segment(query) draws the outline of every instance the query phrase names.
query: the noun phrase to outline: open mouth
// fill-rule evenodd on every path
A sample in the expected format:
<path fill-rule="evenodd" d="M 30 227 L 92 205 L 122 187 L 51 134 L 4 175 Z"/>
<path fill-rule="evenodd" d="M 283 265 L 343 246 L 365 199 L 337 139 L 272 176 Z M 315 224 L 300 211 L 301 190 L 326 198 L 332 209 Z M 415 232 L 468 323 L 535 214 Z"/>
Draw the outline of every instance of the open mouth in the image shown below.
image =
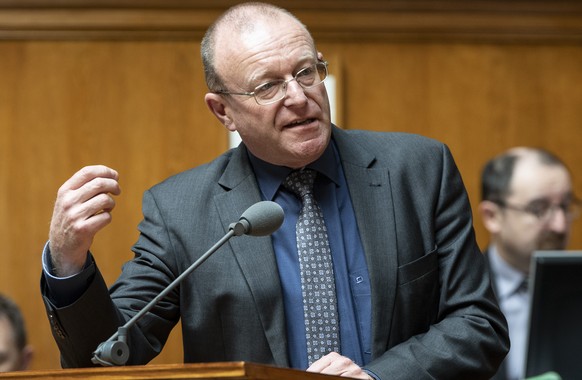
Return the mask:
<path fill-rule="evenodd" d="M 306 125 L 311 123 L 315 121 L 315 119 L 311 118 L 310 119 L 298 120 L 298 121 L 285 125 L 288 127 L 293 127 L 297 126 Z"/>

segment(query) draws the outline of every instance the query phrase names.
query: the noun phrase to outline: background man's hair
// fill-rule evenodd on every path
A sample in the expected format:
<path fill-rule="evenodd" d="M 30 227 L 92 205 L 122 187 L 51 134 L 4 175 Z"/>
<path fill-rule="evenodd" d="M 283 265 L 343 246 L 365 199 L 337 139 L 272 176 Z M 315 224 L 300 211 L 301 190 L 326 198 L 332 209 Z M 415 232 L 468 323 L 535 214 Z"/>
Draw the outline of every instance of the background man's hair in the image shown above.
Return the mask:
<path fill-rule="evenodd" d="M 15 340 L 18 350 L 23 350 L 27 343 L 27 338 L 25 325 L 23 317 L 17 305 L 10 299 L 4 295 L 0 294 L 0 318 L 6 318 L 9 322 L 11 326 L 14 333 Z"/>
<path fill-rule="evenodd" d="M 561 166 L 567 169 L 566 165 L 561 159 L 551 152 L 542 148 L 518 147 L 509 150 L 493 158 L 486 163 L 482 171 L 481 182 L 481 199 L 499 203 L 503 203 L 510 194 L 510 185 L 517 162 L 521 159 L 527 156 L 533 156 L 542 164 L 548 166 Z"/>

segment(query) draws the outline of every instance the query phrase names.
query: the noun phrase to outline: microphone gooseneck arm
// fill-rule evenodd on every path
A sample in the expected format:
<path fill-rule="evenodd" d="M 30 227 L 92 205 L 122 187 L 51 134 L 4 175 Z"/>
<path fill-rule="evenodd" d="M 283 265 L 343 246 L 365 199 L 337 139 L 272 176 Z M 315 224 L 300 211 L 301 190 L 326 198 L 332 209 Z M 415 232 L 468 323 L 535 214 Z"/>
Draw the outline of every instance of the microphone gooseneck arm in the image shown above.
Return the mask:
<path fill-rule="evenodd" d="M 92 362 L 103 366 L 121 366 L 126 364 L 129 357 L 130 351 L 127 342 L 127 332 L 130 328 L 178 285 L 194 270 L 232 237 L 247 234 L 253 236 L 262 236 L 269 235 L 280 227 L 284 218 L 283 209 L 277 204 L 270 201 L 263 201 L 255 204 L 248 208 L 241 216 L 238 222 L 230 224 L 228 232 L 205 253 L 173 281 L 141 310 L 122 326 L 108 339 L 100 344 L 93 353 Z"/>
<path fill-rule="evenodd" d="M 151 301 L 128 321 L 124 325 L 119 327 L 117 332 L 112 335 L 108 340 L 100 344 L 93 354 L 92 363 L 106 366 L 118 366 L 125 365 L 129 357 L 129 347 L 127 344 L 127 330 L 131 327 L 156 305 L 163 298 L 167 295 L 187 276 L 200 265 L 233 236 L 239 236 L 234 229 L 229 229 L 228 233 L 222 238 L 173 281 Z M 231 227 L 236 224 L 241 222 L 231 224 Z"/>

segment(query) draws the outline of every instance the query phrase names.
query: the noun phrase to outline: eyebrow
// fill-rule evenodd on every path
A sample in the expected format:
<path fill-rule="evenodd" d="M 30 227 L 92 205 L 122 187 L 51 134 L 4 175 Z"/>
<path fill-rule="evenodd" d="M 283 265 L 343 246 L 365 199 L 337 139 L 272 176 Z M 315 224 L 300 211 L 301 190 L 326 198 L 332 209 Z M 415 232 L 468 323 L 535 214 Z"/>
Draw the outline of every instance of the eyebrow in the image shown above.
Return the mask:
<path fill-rule="evenodd" d="M 272 81 L 283 80 L 283 76 L 271 70 L 264 70 L 257 75 L 252 76 L 248 82 L 250 86 L 254 88 L 262 84 L 267 83 Z M 317 57 L 311 57 L 313 56 L 303 58 L 297 61 L 291 74 L 293 76 L 299 71 L 309 64 L 314 64 L 319 61 Z"/>

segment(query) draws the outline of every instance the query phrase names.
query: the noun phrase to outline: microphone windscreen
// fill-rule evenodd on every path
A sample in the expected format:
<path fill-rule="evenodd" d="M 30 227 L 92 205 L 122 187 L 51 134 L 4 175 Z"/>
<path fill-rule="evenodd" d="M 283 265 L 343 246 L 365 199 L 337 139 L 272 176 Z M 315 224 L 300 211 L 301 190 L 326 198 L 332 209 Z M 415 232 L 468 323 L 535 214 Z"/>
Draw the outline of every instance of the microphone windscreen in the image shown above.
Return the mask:
<path fill-rule="evenodd" d="M 262 201 L 252 205 L 242 214 L 240 219 L 248 221 L 249 227 L 246 233 L 247 235 L 256 236 L 264 236 L 269 235 L 276 231 L 282 224 L 284 219 L 284 212 L 280 205 L 271 201 Z"/>

